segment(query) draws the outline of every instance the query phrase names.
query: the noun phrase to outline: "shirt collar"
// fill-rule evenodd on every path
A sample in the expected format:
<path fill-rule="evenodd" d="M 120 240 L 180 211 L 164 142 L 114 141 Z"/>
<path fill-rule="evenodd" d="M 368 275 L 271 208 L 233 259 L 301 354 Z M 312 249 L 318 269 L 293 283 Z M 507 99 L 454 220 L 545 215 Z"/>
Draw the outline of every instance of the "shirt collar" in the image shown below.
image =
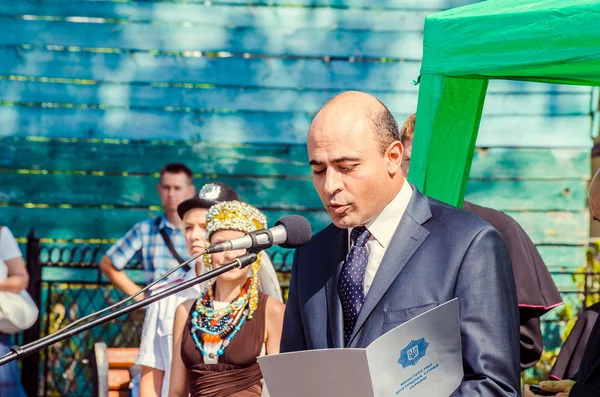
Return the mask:
<path fill-rule="evenodd" d="M 377 217 L 365 225 L 371 234 L 370 240 L 374 240 L 378 242 L 381 247 L 385 249 L 389 244 L 407 207 L 412 196 L 413 191 L 411 185 L 405 180 L 400 191 L 396 196 L 383 210 Z M 348 235 L 349 248 L 351 245 L 350 236 L 353 228 L 350 228 Z"/>
<path fill-rule="evenodd" d="M 171 229 L 171 231 L 175 231 L 180 230 L 176 226 L 169 222 L 168 218 L 167 218 L 166 214 L 163 213 L 161 217 L 161 219 L 158 226 L 158 229 L 161 230 L 166 227 L 167 228 Z"/>

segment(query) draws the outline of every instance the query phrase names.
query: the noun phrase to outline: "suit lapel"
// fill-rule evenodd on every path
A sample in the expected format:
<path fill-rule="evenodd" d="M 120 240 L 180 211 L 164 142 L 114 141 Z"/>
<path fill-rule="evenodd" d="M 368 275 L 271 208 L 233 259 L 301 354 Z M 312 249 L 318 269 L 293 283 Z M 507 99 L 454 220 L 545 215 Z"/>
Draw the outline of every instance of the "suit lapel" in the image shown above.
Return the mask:
<path fill-rule="evenodd" d="M 413 195 L 385 253 L 360 312 L 348 345 L 350 346 L 371 313 L 379 303 L 386 292 L 399 275 L 413 255 L 429 234 L 428 230 L 421 226 L 431 215 L 428 199 L 413 186 Z"/>
<path fill-rule="evenodd" d="M 347 230 L 338 229 L 337 236 L 332 243 L 329 260 L 326 262 L 334 266 L 332 273 L 326 284 L 326 291 L 327 307 L 329 323 L 329 327 L 334 345 L 333 347 L 338 348 L 344 347 L 343 332 L 343 315 L 341 303 L 337 290 L 338 278 L 347 253 Z"/>

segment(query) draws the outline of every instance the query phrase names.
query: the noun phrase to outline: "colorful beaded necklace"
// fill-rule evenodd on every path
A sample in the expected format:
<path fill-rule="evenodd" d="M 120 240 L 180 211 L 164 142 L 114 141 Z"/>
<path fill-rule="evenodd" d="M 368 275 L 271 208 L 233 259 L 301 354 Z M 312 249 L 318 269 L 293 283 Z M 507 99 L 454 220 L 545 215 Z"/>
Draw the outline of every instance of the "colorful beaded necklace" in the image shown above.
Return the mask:
<path fill-rule="evenodd" d="M 233 299 L 226 307 L 218 310 L 214 310 L 213 303 L 212 288 L 208 288 L 204 291 L 203 296 L 196 301 L 195 309 L 192 313 L 191 325 L 191 333 L 196 346 L 203 356 L 207 356 L 212 359 L 216 358 L 213 353 L 207 354 L 203 348 L 203 342 L 216 343 L 222 343 L 217 352 L 217 356 L 221 356 L 224 352 L 224 350 L 230 343 L 248 317 L 249 312 L 248 305 L 248 292 L 252 285 L 252 279 L 248 278 L 238 297 Z M 199 332 L 202 338 L 197 337 Z"/>

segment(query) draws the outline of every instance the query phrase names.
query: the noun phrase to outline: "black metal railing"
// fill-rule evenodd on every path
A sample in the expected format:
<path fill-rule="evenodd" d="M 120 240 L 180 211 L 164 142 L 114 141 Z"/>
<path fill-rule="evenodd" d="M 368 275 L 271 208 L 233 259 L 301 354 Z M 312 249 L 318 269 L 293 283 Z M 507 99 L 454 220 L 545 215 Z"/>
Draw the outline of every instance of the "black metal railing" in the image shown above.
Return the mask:
<path fill-rule="evenodd" d="M 559 292 L 564 296 L 569 295 L 580 295 L 581 308 L 577 308 L 582 310 L 589 306 L 591 302 L 596 302 L 600 301 L 600 272 L 582 271 L 573 271 L 561 270 L 559 271 L 551 271 L 550 273 L 553 277 L 560 276 L 569 276 L 573 281 L 574 286 L 570 289 L 559 288 Z"/>
<path fill-rule="evenodd" d="M 30 280 L 29 292 L 40 308 L 40 320 L 31 328 L 24 332 L 23 343 L 28 343 L 63 328 L 77 319 L 106 307 L 124 298 L 123 294 L 114 288 L 103 278 L 98 266 L 107 246 L 97 245 L 81 245 L 41 244 L 33 229 L 28 236 L 26 257 Z M 37 353 L 24 358 L 22 364 L 22 382 L 29 396 L 92 396 L 90 356 L 94 342 L 102 341 L 111 347 L 138 347 L 144 318 L 144 310 L 139 310 L 58 343 Z M 274 252 L 269 255 L 278 273 L 285 298 L 294 251 L 284 251 Z M 143 280 L 143 271 L 140 263 L 134 261 L 126 266 L 125 271 Z"/>

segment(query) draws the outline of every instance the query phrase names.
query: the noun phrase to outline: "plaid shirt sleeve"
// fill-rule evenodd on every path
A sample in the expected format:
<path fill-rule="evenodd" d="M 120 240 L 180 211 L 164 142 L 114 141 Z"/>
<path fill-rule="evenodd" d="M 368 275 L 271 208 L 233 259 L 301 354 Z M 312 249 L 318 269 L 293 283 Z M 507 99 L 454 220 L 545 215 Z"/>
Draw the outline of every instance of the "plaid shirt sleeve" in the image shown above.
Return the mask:
<path fill-rule="evenodd" d="M 141 230 L 143 223 L 138 223 L 126 233 L 126 234 L 107 250 L 106 254 L 111 260 L 116 269 L 122 269 L 135 257 L 139 250 L 141 250 L 143 243 L 142 238 L 143 234 Z"/>

